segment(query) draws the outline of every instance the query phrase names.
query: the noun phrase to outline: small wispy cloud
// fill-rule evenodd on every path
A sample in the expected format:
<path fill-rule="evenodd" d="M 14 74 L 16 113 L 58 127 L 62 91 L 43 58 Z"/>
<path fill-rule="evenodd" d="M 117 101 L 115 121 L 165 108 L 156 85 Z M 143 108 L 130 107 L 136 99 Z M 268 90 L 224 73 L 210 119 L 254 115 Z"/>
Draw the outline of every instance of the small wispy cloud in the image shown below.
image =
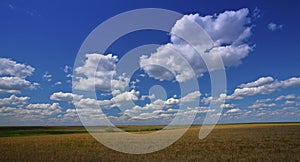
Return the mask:
<path fill-rule="evenodd" d="M 61 85 L 62 83 L 63 82 L 59 81 L 54 84 L 55 85 Z"/>
<path fill-rule="evenodd" d="M 41 17 L 41 15 L 37 9 L 25 7 L 23 5 L 23 7 L 17 4 L 8 4 L 7 6 L 10 10 L 14 12 L 18 11 L 18 13 L 24 14 L 28 15 L 32 17 L 36 16 Z"/>
<path fill-rule="evenodd" d="M 14 5 L 10 4 L 8 4 L 8 7 L 13 10 L 14 9 L 16 8 Z"/>
<path fill-rule="evenodd" d="M 45 78 L 48 82 L 52 81 L 52 75 L 47 72 L 45 72 L 45 75 L 44 73 L 43 78 Z"/>
<path fill-rule="evenodd" d="M 276 24 L 272 22 L 268 24 L 268 29 L 272 31 L 275 31 L 283 28 L 283 25 L 279 24 Z"/>
<path fill-rule="evenodd" d="M 257 7 L 253 10 L 252 15 L 253 19 L 257 19 L 261 17 L 261 10 Z"/>
<path fill-rule="evenodd" d="M 67 65 L 65 65 L 64 69 L 63 69 L 65 73 L 69 73 L 72 72 L 72 67 L 71 67 Z"/>

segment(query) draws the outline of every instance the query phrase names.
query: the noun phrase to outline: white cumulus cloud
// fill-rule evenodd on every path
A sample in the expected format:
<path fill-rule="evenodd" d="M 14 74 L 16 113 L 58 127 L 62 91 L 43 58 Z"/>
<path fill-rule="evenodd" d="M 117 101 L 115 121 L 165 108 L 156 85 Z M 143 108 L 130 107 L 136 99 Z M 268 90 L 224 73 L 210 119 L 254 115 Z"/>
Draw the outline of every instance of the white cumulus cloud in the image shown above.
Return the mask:
<path fill-rule="evenodd" d="M 32 103 L 26 106 L 27 109 L 41 109 L 52 110 L 61 109 L 60 105 L 58 104 L 60 103 L 45 104 L 44 103 L 42 104 L 39 103 L 33 104 Z"/>
<path fill-rule="evenodd" d="M 31 82 L 26 80 L 22 78 L 16 77 L 0 77 L 0 92 L 13 93 L 21 93 L 22 90 L 27 89 L 33 89 L 35 88 L 40 84 L 36 83 L 31 83 Z"/>
<path fill-rule="evenodd" d="M 236 113 L 242 111 L 240 109 L 236 108 L 232 109 L 230 109 L 225 113 Z"/>
<path fill-rule="evenodd" d="M 262 77 L 255 81 L 248 83 L 240 85 L 239 87 L 235 89 L 233 94 L 229 96 L 227 96 L 227 99 L 242 99 L 249 96 L 253 96 L 259 94 L 268 94 L 284 89 L 294 87 L 299 87 L 300 85 L 300 78 L 296 77 L 293 77 L 282 81 L 276 80 L 270 77 Z"/>
<path fill-rule="evenodd" d="M 29 65 L 22 64 L 17 62 L 10 59 L 4 58 L 0 58 L 0 75 L 7 75 L 16 77 L 25 78 L 29 76 L 31 76 L 35 69 Z"/>
<path fill-rule="evenodd" d="M 272 77 L 268 76 L 266 77 L 262 77 L 253 82 L 248 83 L 239 85 L 238 87 L 243 88 L 247 88 L 260 86 L 274 81 L 274 79 Z"/>
<path fill-rule="evenodd" d="M 19 106 L 27 104 L 27 103 L 30 98 L 31 97 L 18 97 L 14 95 L 9 96 L 11 97 L 5 98 L 1 98 L 0 101 L 0 106 L 7 105 L 14 105 Z"/>
<path fill-rule="evenodd" d="M 71 93 L 58 92 L 54 93 L 50 96 L 51 101 L 52 100 L 57 101 L 66 101 L 79 100 L 83 98 L 83 97 L 84 96 Z"/>
<path fill-rule="evenodd" d="M 129 81 L 129 79 L 123 76 L 116 76 L 116 64 L 118 60 L 117 56 L 114 56 L 111 54 L 106 55 L 93 53 L 95 54 L 86 54 L 85 57 L 86 57 L 82 66 L 80 66 L 74 69 L 76 76 L 74 80 L 73 88 L 77 90 L 82 90 L 86 91 L 95 89 L 96 90 L 105 90 L 109 91 L 115 89 L 119 89 L 124 90 L 127 85 L 128 85 Z"/>
<path fill-rule="evenodd" d="M 22 90 L 27 89 L 32 89 L 36 88 L 39 84 L 37 83 L 33 83 L 27 80 L 26 81 L 26 77 L 31 76 L 35 69 L 29 65 L 22 64 L 7 58 L 0 58 L 0 93 L 9 93 L 14 94 L 21 93 Z"/>
<path fill-rule="evenodd" d="M 202 76 L 207 70 L 206 64 L 197 52 L 186 42 L 172 33 L 174 33 L 187 36 L 190 42 L 194 45 L 201 47 L 207 43 L 200 40 L 197 34 L 193 33 L 194 23 L 199 24 L 210 36 L 215 43 L 208 49 L 203 49 L 203 55 L 213 61 L 218 54 L 222 59 L 225 66 L 235 66 L 240 64 L 242 59 L 245 58 L 252 49 L 249 44 L 245 43 L 247 39 L 252 35 L 251 30 L 249 14 L 249 10 L 245 8 L 237 11 L 226 11 L 217 15 L 200 16 L 199 14 L 194 14 L 186 15 L 176 22 L 172 29 L 171 36 L 171 43 L 161 46 L 153 53 L 149 56 L 143 55 L 140 59 L 140 65 L 149 76 L 161 80 L 170 80 L 174 78 L 179 82 L 183 82 L 194 77 L 194 71 L 197 77 Z"/>

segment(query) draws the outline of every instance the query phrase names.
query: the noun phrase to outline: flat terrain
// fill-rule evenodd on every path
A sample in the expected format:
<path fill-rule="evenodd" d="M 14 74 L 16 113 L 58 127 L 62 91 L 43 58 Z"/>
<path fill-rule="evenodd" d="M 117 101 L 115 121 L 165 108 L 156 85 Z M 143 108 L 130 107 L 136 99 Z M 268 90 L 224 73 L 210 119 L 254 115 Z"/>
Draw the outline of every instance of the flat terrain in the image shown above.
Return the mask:
<path fill-rule="evenodd" d="M 93 138 L 81 127 L 0 127 L 0 157 L 0 161 L 95 161 L 300 161 L 300 123 L 278 123 L 274 124 L 245 124 L 217 125 L 210 135 L 203 140 L 199 140 L 198 137 L 200 126 L 192 126 L 183 137 L 172 145 L 165 149 L 157 152 L 141 155 L 134 155 L 121 153 L 107 148 L 98 142 Z M 134 132 L 153 131 L 161 129 L 161 127 L 152 126 L 140 127 L 129 126 L 131 127 L 122 127 L 125 131 Z"/>

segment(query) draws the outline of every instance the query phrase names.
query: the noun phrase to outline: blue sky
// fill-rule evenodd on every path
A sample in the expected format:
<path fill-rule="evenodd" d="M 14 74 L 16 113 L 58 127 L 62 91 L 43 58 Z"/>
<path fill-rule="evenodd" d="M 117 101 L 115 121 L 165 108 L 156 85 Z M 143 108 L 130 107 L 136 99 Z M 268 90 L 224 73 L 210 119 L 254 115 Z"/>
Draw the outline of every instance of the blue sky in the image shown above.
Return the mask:
<path fill-rule="evenodd" d="M 210 78 L 205 67 L 191 53 L 192 49 L 185 49 L 182 44 L 172 40 L 169 33 L 158 31 L 140 31 L 128 34 L 114 42 L 106 52 L 86 56 L 87 60 L 83 60 L 82 70 L 77 73 L 89 77 L 87 73 L 89 65 L 88 59 L 103 60 L 103 74 L 99 79 L 99 86 L 96 85 L 98 101 L 81 94 L 72 93 L 72 74 L 77 67 L 73 67 L 78 52 L 83 42 L 89 34 L 93 30 L 100 24 L 111 17 L 126 11 L 143 8 L 162 8 L 172 10 L 185 15 L 187 19 L 195 21 L 207 31 L 215 43 L 214 49 L 220 52 L 226 68 L 227 90 L 227 95 L 220 97 L 226 101 L 222 106 L 223 109 L 219 123 L 278 121 L 300 121 L 300 81 L 299 64 L 300 56 L 297 52 L 300 24 L 297 20 L 297 10 L 298 2 L 234 1 L 225 2 L 215 1 L 153 1 L 109 1 L 105 2 L 95 1 L 29 1 L 15 1 L 5 0 L 0 2 L 0 96 L 0 125 L 81 125 L 75 110 L 75 105 L 79 106 L 96 103 L 101 105 L 104 101 L 110 103 L 103 105 L 103 111 L 114 122 L 118 124 L 165 124 L 170 122 L 178 110 L 179 103 L 184 103 L 184 95 L 179 92 L 178 85 L 188 80 L 189 76 L 183 66 L 177 63 L 169 66 L 178 70 L 176 76 L 169 76 L 167 72 L 155 67 L 143 67 L 143 64 L 167 62 L 169 54 L 165 47 L 169 45 L 183 53 L 184 58 L 193 58 L 188 61 L 196 72 L 200 92 L 191 93 L 185 100 L 199 101 L 199 106 L 191 108 L 197 112 L 195 123 L 201 123 L 209 109 L 208 104 L 211 100 Z M 102 81 L 116 71 L 106 69 L 109 64 L 113 68 L 126 53 L 136 47 L 152 43 L 159 44 L 162 49 L 155 52 L 140 60 L 140 68 L 129 81 L 114 75 L 117 84 L 128 83 L 129 87 L 111 89 L 103 88 Z M 183 23 L 184 31 L 188 32 L 189 26 L 185 24 L 184 19 L 178 19 L 179 23 Z M 134 101 L 135 107 L 126 104 L 128 98 Z M 85 86 L 79 90 L 87 91 L 87 84 L 74 80 Z M 160 92 L 153 96 L 147 92 L 156 91 Z M 120 109 L 124 112 L 119 110 L 118 105 L 128 105 Z M 77 103 L 72 104 L 70 99 L 76 99 Z M 237 23 L 228 23 L 231 19 Z M 161 62 L 153 58 L 159 57 Z M 161 85 L 155 87 L 151 89 L 152 85 Z M 161 87 L 165 88 L 165 96 Z M 173 29 L 179 28 L 174 24 Z M 181 73 L 185 76 L 180 79 Z M 187 113 L 192 110 L 186 109 Z"/>

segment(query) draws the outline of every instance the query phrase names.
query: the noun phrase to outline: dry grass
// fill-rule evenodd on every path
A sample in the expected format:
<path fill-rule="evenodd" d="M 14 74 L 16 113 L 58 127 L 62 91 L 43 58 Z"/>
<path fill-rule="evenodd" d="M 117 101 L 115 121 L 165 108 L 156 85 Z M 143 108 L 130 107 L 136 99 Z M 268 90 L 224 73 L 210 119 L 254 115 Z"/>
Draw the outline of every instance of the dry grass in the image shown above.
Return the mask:
<path fill-rule="evenodd" d="M 0 161 L 300 161 L 300 124 L 244 124 L 242 125 L 218 125 L 206 139 L 202 140 L 198 140 L 199 127 L 193 127 L 178 141 L 164 150 L 148 154 L 140 155 L 133 155 L 120 153 L 109 149 L 100 144 L 88 134 L 73 134 L 55 135 L 33 136 L 11 137 L 0 137 Z"/>

